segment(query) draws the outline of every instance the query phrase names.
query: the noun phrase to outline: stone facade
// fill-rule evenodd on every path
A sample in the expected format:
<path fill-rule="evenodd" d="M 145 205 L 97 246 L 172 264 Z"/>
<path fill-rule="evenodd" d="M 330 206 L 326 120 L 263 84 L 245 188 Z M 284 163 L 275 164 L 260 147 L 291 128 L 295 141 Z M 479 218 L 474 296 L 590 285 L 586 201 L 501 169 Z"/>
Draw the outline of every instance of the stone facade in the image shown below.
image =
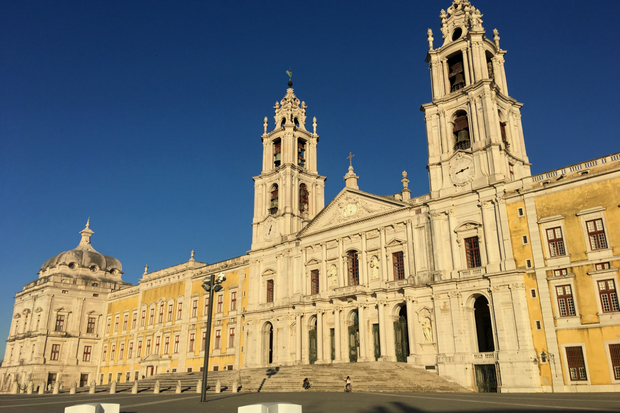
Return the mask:
<path fill-rule="evenodd" d="M 210 366 L 236 369 L 290 365 L 384 361 L 409 363 L 479 391 L 524 392 L 561 391 L 620 391 L 620 310 L 617 297 L 620 241 L 614 231 L 620 224 L 617 202 L 620 179 L 620 154 L 613 155 L 532 177 L 521 124 L 520 103 L 509 96 L 499 33 L 493 30 L 493 40 L 485 37 L 480 11 L 465 0 L 457 0 L 440 15 L 443 44 L 435 49 L 433 33 L 429 28 L 427 60 L 431 74 L 432 101 L 421 106 L 426 118 L 430 193 L 412 198 L 406 171 L 402 176 L 403 189 L 395 195 L 377 195 L 360 190 L 351 160 L 342 191 L 325 206 L 323 177 L 317 170 L 318 143 L 317 120 L 313 118 L 311 132 L 306 128 L 307 106 L 296 97 L 291 81 L 283 99 L 275 104 L 273 130 L 265 117 L 262 137 L 262 169 L 255 182 L 252 248 L 247 254 L 212 265 L 193 261 L 143 275 L 137 286 L 129 286 L 114 278 L 97 286 L 67 283 L 65 297 L 62 283 L 67 276 L 44 272 L 16 296 L 14 319 L 2 373 L 5 389 L 18 371 L 37 370 L 36 382 L 55 368 L 72 378 L 84 371 L 99 383 L 121 382 L 165 371 L 198 371 L 202 365 L 206 296 L 200 285 L 205 276 L 225 272 L 227 280 L 218 296 L 212 328 Z M 51 322 L 65 311 L 94 315 L 96 333 L 82 333 L 85 318 L 67 315 L 75 332 L 59 338 Z M 61 359 L 51 361 L 49 343 L 62 343 Z M 33 319 L 29 312 L 42 315 L 47 327 L 32 327 Z M 84 344 L 93 346 L 93 360 L 83 363 Z M 31 293 L 43 282 L 53 283 L 40 296 Z M 24 354 L 36 337 L 35 354 L 28 362 Z M 29 316 L 28 329 L 19 321 Z"/>

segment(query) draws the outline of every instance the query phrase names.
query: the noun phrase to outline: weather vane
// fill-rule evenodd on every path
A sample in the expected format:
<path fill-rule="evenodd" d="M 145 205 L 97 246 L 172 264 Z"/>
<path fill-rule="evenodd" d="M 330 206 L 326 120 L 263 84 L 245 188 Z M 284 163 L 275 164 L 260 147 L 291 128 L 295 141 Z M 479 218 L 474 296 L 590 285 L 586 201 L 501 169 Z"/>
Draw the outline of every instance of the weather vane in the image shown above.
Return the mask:
<path fill-rule="evenodd" d="M 288 87 L 292 87 L 292 71 L 290 67 L 286 72 L 289 77 Z"/>

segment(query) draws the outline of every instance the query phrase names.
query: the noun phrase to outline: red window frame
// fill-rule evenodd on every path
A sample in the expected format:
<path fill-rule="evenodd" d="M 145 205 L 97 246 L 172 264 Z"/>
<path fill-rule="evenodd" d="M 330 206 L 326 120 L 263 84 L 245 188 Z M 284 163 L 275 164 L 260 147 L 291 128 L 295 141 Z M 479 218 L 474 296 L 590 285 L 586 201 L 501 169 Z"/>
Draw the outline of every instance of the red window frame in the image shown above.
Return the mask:
<path fill-rule="evenodd" d="M 201 351 L 205 351 L 206 343 L 206 332 L 205 330 L 202 334 Z"/>
<path fill-rule="evenodd" d="M 154 354 L 159 355 L 160 343 L 160 336 L 157 336 L 155 339 Z"/>
<path fill-rule="evenodd" d="M 174 305 L 173 304 L 169 304 L 168 309 L 168 314 L 167 321 L 170 322 L 172 321 L 173 313 L 173 309 Z"/>
<path fill-rule="evenodd" d="M 133 342 L 130 342 L 128 348 L 128 359 L 131 359 L 133 355 Z"/>
<path fill-rule="evenodd" d="M 232 291 L 231 294 L 231 298 L 230 311 L 236 311 L 237 303 L 237 293 L 236 291 Z"/>
<path fill-rule="evenodd" d="M 106 361 L 107 347 L 108 346 L 104 346 L 103 348 L 102 357 L 102 361 L 104 362 Z"/>
<path fill-rule="evenodd" d="M 222 330 L 216 330 L 215 333 L 214 345 L 214 349 L 220 349 L 221 331 Z"/>
<path fill-rule="evenodd" d="M 83 353 L 83 362 L 90 362 L 91 360 L 91 358 L 92 346 L 84 346 Z"/>
<path fill-rule="evenodd" d="M 118 329 L 120 320 L 120 316 L 116 316 L 115 319 L 114 329 L 113 332 L 117 332 L 119 331 Z"/>
<path fill-rule="evenodd" d="M 554 227 L 546 229 L 546 234 L 548 242 L 549 250 L 550 257 L 565 256 L 566 254 L 565 246 L 561 227 Z"/>
<path fill-rule="evenodd" d="M 147 339 L 146 347 L 145 352 L 146 355 L 150 355 L 151 354 L 150 349 L 151 351 L 151 339 Z"/>
<path fill-rule="evenodd" d="M 114 343 L 111 347 L 110 356 L 110 362 L 114 362 L 115 360 L 115 352 L 116 346 Z"/>
<path fill-rule="evenodd" d="M 142 327 L 146 326 L 145 325 L 146 317 L 146 310 L 142 310 L 140 325 Z"/>
<path fill-rule="evenodd" d="M 142 357 L 142 340 L 140 340 L 138 341 L 137 350 L 137 357 L 140 358 Z"/>
<path fill-rule="evenodd" d="M 401 280 L 405 278 L 404 261 L 404 256 L 403 251 L 393 252 L 392 256 L 393 264 L 394 280 Z"/>
<path fill-rule="evenodd" d="M 612 368 L 614 372 L 614 376 L 615 380 L 620 380 L 620 344 L 609 344 L 609 349 L 612 366 Z"/>
<path fill-rule="evenodd" d="M 55 331 L 62 332 L 64 328 L 65 316 L 63 315 L 58 314 L 56 318 Z"/>
<path fill-rule="evenodd" d="M 315 270 L 311 270 L 310 274 L 311 284 L 311 293 L 312 295 L 319 294 L 320 290 L 319 289 L 319 270 L 317 269 L 313 269 Z"/>
<path fill-rule="evenodd" d="M 235 329 L 236 328 L 230 328 L 229 331 L 229 335 L 228 348 L 232 348 L 234 347 Z"/>
<path fill-rule="evenodd" d="M 50 360 L 54 361 L 58 361 L 59 359 L 60 348 L 60 344 L 53 344 L 51 349 Z"/>
<path fill-rule="evenodd" d="M 119 353 L 119 361 L 121 361 L 123 360 L 124 350 L 124 343 L 122 343 L 120 344 Z"/>
<path fill-rule="evenodd" d="M 609 247 L 608 246 L 605 233 L 605 229 L 601 218 L 597 218 L 597 219 L 586 221 L 586 227 L 590 243 L 591 250 L 605 249 Z"/>
<path fill-rule="evenodd" d="M 163 321 L 165 305 L 165 303 L 161 303 L 160 306 L 159 314 L 158 319 L 158 323 L 162 323 Z"/>
<path fill-rule="evenodd" d="M 204 311 L 203 316 L 208 316 L 209 304 L 209 297 L 210 296 L 206 295 L 204 297 Z"/>
<path fill-rule="evenodd" d="M 132 315 L 132 324 L 131 329 L 135 329 L 136 328 L 137 318 L 137 312 L 134 312 Z"/>
<path fill-rule="evenodd" d="M 223 294 L 219 294 L 217 297 L 217 302 L 216 313 L 222 313 L 223 311 Z"/>
<path fill-rule="evenodd" d="M 155 308 L 153 307 L 150 312 L 149 319 L 149 325 L 153 325 L 154 324 L 154 320 Z"/>
<path fill-rule="evenodd" d="M 179 335 L 175 335 L 175 340 L 173 350 L 173 351 L 176 355 L 179 351 L 179 343 L 180 337 Z"/>
<path fill-rule="evenodd" d="M 559 269 L 553 270 L 553 275 L 557 277 L 564 276 L 568 275 L 567 274 L 567 269 L 565 268 L 561 269 Z"/>
<path fill-rule="evenodd" d="M 359 285 L 359 261 L 357 251 L 349 251 L 347 254 L 347 259 L 348 281 L 348 285 Z"/>
<path fill-rule="evenodd" d="M 196 318 L 197 316 L 198 300 L 196 299 L 197 300 L 193 300 L 192 307 L 192 311 L 191 316 L 192 318 Z"/>
<path fill-rule="evenodd" d="M 587 381 L 587 375 L 583 353 L 583 348 L 580 346 L 575 346 L 573 347 L 566 347 L 567 362 L 569 370 L 569 377 L 571 381 Z"/>
<path fill-rule="evenodd" d="M 558 304 L 559 314 L 562 317 L 576 316 L 576 312 L 574 304 L 574 300 L 572 292 L 572 286 L 570 285 L 555 286 Z"/>
<path fill-rule="evenodd" d="M 604 280 L 597 281 L 601 303 L 601 306 L 604 313 L 615 312 L 620 311 L 620 306 L 618 300 L 614 279 L 608 279 Z"/>
<path fill-rule="evenodd" d="M 127 328 L 128 318 L 128 314 L 125 314 L 124 317 L 123 325 L 122 330 L 125 330 L 126 332 Z"/>
<path fill-rule="evenodd" d="M 467 264 L 467 268 L 474 268 L 481 267 L 481 259 L 478 235 L 473 237 L 465 238 L 465 249 Z"/>
<path fill-rule="evenodd" d="M 94 317 L 88 317 L 87 330 L 87 334 L 93 334 L 95 331 L 95 326 L 96 318 Z"/>
<path fill-rule="evenodd" d="M 181 302 L 180 301 L 177 305 L 177 320 L 181 320 L 182 318 L 182 307 L 183 303 Z"/>
<path fill-rule="evenodd" d="M 190 333 L 189 348 L 188 352 L 193 352 L 194 350 L 195 333 Z"/>
<path fill-rule="evenodd" d="M 163 354 L 166 355 L 169 353 L 169 349 L 170 337 L 168 336 L 167 335 L 164 339 L 164 343 Z"/>
<path fill-rule="evenodd" d="M 266 302 L 273 302 L 274 296 L 274 290 L 273 292 L 274 285 L 274 281 L 272 280 L 267 280 Z"/>

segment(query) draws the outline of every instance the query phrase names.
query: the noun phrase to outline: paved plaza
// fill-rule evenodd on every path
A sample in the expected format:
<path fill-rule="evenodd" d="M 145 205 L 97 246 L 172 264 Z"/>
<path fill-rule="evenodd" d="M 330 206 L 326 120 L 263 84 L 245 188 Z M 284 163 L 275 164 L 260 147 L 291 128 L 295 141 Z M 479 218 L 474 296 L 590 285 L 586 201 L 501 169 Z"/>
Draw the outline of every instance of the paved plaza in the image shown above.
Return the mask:
<path fill-rule="evenodd" d="M 0 395 L 0 413 L 40 413 L 63 413 L 65 407 L 77 404 L 92 402 L 121 403 L 121 412 L 127 413 L 202 412 L 235 413 L 240 406 L 264 402 L 288 402 L 303 405 L 303 413 L 321 413 L 325 412 L 348 413 L 402 413 L 447 412 L 573 412 L 581 411 L 596 412 L 620 412 L 620 403 L 617 393 L 527 394 L 428 393 L 298 393 L 267 393 L 209 394 L 207 403 L 200 403 L 198 394 L 161 394 L 111 395 L 102 393 L 93 395 Z"/>

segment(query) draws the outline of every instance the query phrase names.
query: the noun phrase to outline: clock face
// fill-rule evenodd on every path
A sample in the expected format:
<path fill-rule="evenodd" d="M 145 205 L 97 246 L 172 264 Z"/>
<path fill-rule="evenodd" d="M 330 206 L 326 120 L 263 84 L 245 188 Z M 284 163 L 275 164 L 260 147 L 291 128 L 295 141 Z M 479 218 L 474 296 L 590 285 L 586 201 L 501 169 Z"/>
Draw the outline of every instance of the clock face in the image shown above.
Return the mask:
<path fill-rule="evenodd" d="M 460 186 L 470 182 L 474 175 L 474 165 L 471 159 L 462 157 L 453 160 L 450 164 L 450 177 L 454 185 Z"/>
<path fill-rule="evenodd" d="M 348 203 L 343 209 L 343 216 L 346 217 L 354 216 L 357 211 L 357 205 L 353 203 Z"/>
<path fill-rule="evenodd" d="M 275 221 L 271 220 L 266 224 L 265 228 L 264 237 L 266 240 L 270 240 L 277 236 L 278 231 L 277 227 L 277 223 Z"/>

